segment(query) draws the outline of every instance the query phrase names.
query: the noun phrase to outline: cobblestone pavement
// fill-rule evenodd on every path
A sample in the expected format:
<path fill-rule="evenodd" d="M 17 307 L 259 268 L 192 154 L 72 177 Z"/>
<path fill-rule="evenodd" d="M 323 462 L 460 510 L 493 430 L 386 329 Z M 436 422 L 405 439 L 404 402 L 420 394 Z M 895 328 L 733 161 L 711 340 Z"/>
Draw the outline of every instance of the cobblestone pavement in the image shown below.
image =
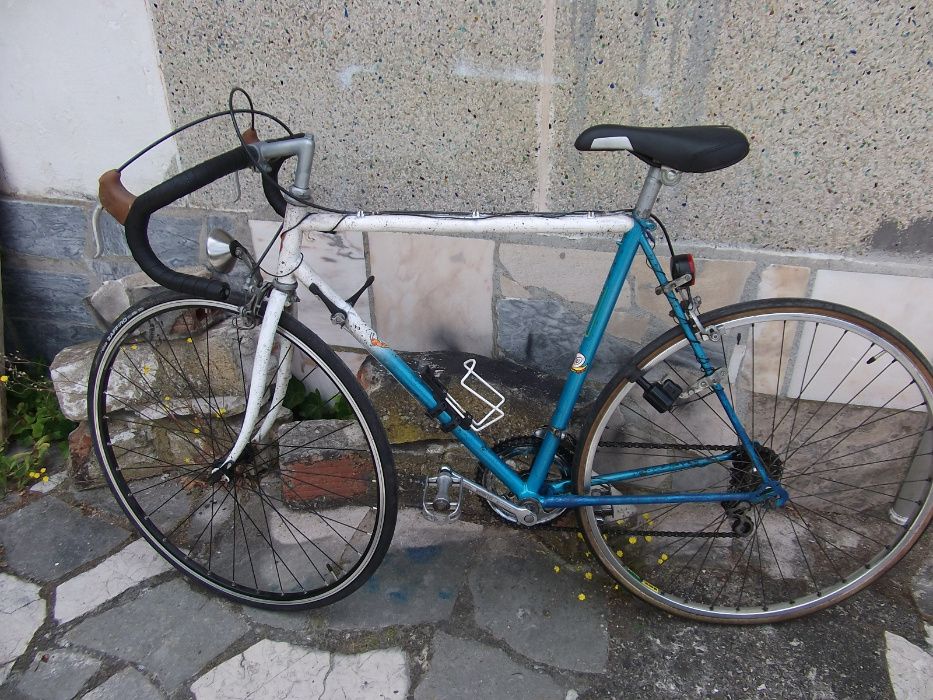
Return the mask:
<path fill-rule="evenodd" d="M 653 698 L 931 698 L 933 626 L 933 565 L 928 536 L 887 578 L 849 601 L 805 619 L 777 625 L 736 628 L 693 623 L 650 608 L 619 590 L 594 565 L 572 530 L 518 532 L 476 515 L 472 521 L 442 526 L 426 522 L 413 509 L 402 510 L 393 546 L 377 574 L 352 596 L 331 607 L 308 612 L 278 613 L 241 607 L 201 590 L 181 577 L 132 532 L 107 491 L 74 491 L 66 479 L 54 479 L 42 489 L 6 497 L 0 508 L 0 697 L 7 698 L 367 698 Z"/>

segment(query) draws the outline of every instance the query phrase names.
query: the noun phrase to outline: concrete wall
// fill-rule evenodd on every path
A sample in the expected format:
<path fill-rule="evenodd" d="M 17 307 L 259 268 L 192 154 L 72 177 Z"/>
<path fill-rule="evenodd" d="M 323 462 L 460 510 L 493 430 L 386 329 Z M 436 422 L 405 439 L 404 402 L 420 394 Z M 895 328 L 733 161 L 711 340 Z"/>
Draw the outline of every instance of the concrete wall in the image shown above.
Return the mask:
<path fill-rule="evenodd" d="M 0 135 L 7 210 L 14 209 L 18 227 L 1 232 L 5 285 L 26 269 L 73 276 L 61 279 L 73 301 L 81 298 L 107 275 L 99 263 L 87 262 L 90 178 L 76 163 L 91 163 L 93 175 L 119 162 L 172 124 L 223 108 L 231 85 L 249 89 L 257 105 L 318 136 L 313 193 L 318 202 L 349 209 L 553 210 L 626 207 L 634 202 L 645 166 L 626 153 L 579 154 L 571 146 L 579 130 L 604 121 L 639 125 L 730 123 L 745 132 L 753 145 L 748 159 L 730 169 L 685 178 L 664 191 L 657 210 L 682 250 L 703 257 L 700 290 L 706 308 L 765 294 L 810 295 L 850 303 L 890 321 L 933 354 L 933 337 L 921 302 L 933 294 L 933 204 L 927 194 L 932 151 L 931 10 L 895 4 L 758 2 L 94 3 L 90 16 L 126 41 L 81 45 L 82 38 L 34 36 L 56 64 L 72 63 L 75 77 L 64 82 L 47 69 L 36 80 L 55 83 L 55 91 L 30 95 L 27 105 L 17 70 L 0 77 L 0 106 L 20 104 L 14 136 Z M 339 291 L 351 292 L 371 271 L 378 278 L 365 311 L 386 339 L 404 349 L 454 348 L 502 355 L 562 373 L 608 267 L 613 243 L 594 239 L 449 237 L 411 234 L 308 241 L 307 258 L 333 271 Z M 602 354 L 605 372 L 638 345 L 670 325 L 637 264 L 635 284 L 624 291 Z M 239 212 L 233 225 L 244 235 L 247 215 L 254 243 L 267 239 L 273 217 L 253 177 L 242 177 L 243 191 L 238 200 L 231 181 L 216 184 L 189 203 L 201 209 L 172 214 L 202 231 L 212 211 Z M 84 123 L 82 153 L 52 148 L 41 159 L 59 169 L 44 179 L 72 184 L 42 190 L 40 163 L 5 155 L 29 150 L 30 128 L 56 132 L 62 123 Z M 30 32 L 36 34 L 49 14 L 27 3 L 10 3 L 15 31 L 0 35 L 0 55 L 18 66 L 28 54 Z M 180 161 L 186 167 L 235 143 L 229 125 L 221 120 L 178 138 Z M 70 252 L 49 257 L 49 247 L 28 241 L 44 234 L 48 207 L 81 209 L 63 225 L 72 241 Z M 172 147 L 138 171 L 142 181 L 171 170 Z M 335 333 L 316 309 L 300 303 L 300 315 L 330 338 Z M 52 106 L 90 103 L 62 119 Z M 80 200 L 53 203 L 24 200 L 23 195 Z M 31 300 L 51 298 L 37 282 Z M 275 128 L 259 123 L 263 136 L 279 135 Z"/>

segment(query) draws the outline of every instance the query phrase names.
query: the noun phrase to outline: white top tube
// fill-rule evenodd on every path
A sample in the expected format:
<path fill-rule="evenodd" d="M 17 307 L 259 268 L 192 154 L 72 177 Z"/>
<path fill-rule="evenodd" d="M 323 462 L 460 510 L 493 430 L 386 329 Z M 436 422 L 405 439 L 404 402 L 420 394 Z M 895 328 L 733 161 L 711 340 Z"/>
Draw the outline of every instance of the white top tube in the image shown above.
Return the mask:
<path fill-rule="evenodd" d="M 634 221 L 630 215 L 623 213 L 603 213 L 527 215 L 455 215 L 440 213 L 433 215 L 389 214 L 359 214 L 347 216 L 341 219 L 341 215 L 329 213 L 317 213 L 311 215 L 302 222 L 299 229 L 310 232 L 331 231 L 447 233 L 477 234 L 520 233 L 596 235 L 610 235 L 618 236 L 632 229 Z M 291 208 L 286 219 L 295 222 L 307 213 L 305 209 Z"/>

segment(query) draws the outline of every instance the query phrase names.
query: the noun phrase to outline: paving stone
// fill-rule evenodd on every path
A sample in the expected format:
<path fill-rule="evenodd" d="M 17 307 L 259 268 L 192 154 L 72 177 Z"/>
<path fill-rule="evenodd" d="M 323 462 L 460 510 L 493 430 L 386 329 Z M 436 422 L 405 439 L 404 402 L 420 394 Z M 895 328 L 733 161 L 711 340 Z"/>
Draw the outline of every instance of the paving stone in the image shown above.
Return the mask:
<path fill-rule="evenodd" d="M 39 596 L 39 587 L 2 572 L 0 576 L 0 625 L 3 631 L 0 635 L 0 686 L 4 682 L 14 662 L 26 649 L 35 632 L 42 624 L 45 618 L 46 604 Z"/>
<path fill-rule="evenodd" d="M 338 655 L 266 639 L 261 641 L 206 673 L 190 687 L 197 700 L 231 700 L 249 697 L 256 700 L 300 697 L 335 698 L 400 698 L 406 696 L 408 689 L 407 661 L 403 652 L 396 649 L 378 650 L 350 656 Z"/>
<path fill-rule="evenodd" d="M 476 698 L 508 698 L 512 700 L 564 700 L 571 694 L 556 684 L 549 676 L 514 662 L 502 651 L 475 641 L 457 638 L 438 631 L 434 637 L 432 658 L 430 669 L 414 692 L 415 700 L 433 700 L 441 698 L 448 700 L 472 700 Z"/>
<path fill-rule="evenodd" d="M 171 569 L 171 565 L 163 558 L 144 540 L 140 539 L 130 544 L 95 567 L 61 584 L 56 590 L 54 616 L 60 622 L 67 622 L 86 613 L 143 581 Z"/>
<path fill-rule="evenodd" d="M 461 520 L 450 523 L 438 523 L 427 520 L 419 509 L 413 508 L 403 508 L 398 511 L 396 525 L 391 548 L 402 551 L 412 548 L 436 546 L 443 544 L 465 543 L 481 536 L 484 529 L 482 525 Z"/>
<path fill-rule="evenodd" d="M 451 615 L 458 592 L 465 581 L 468 557 L 463 543 L 450 545 L 433 545 L 425 547 L 410 547 L 402 551 L 390 550 L 376 572 L 352 595 L 317 612 L 316 619 L 323 620 L 330 629 L 377 629 L 398 625 L 412 625 L 445 620 Z"/>
<path fill-rule="evenodd" d="M 482 533 L 482 527 L 467 523 L 445 526 L 423 520 L 415 509 L 403 509 L 399 514 L 399 523 L 390 549 L 381 565 L 367 582 L 350 596 L 315 613 L 316 618 L 325 621 L 328 627 L 340 629 L 376 629 L 398 625 L 411 625 L 444 620 L 450 617 L 459 590 L 464 585 L 472 540 Z"/>
<path fill-rule="evenodd" d="M 484 540 L 484 553 L 472 567 L 469 576 L 469 583 L 473 597 L 475 619 L 478 625 L 520 653 L 538 662 L 570 670 L 593 672 L 603 672 L 608 656 L 608 638 L 605 597 L 594 581 L 587 582 L 582 573 L 554 573 L 552 559 L 530 546 L 527 539 L 510 534 Z M 587 595 L 584 601 L 577 600 L 580 593 Z"/>
<path fill-rule="evenodd" d="M 66 476 L 66 472 L 59 472 L 48 477 L 48 481 L 40 481 L 31 486 L 29 490 L 34 493 L 46 494 L 52 491 L 63 482 Z"/>
<path fill-rule="evenodd" d="M 65 637 L 69 642 L 105 653 L 140 665 L 158 677 L 167 690 L 173 690 L 223 651 L 247 631 L 247 626 L 228 608 L 212 597 L 193 590 L 182 579 L 174 579 L 144 593 L 134 600 L 82 621 Z"/>
<path fill-rule="evenodd" d="M 113 676 L 105 682 L 83 696 L 82 700 L 160 700 L 164 696 L 143 674 L 132 668 L 127 668 Z"/>
<path fill-rule="evenodd" d="M 124 513 L 114 497 L 109 487 L 105 486 L 103 487 L 91 488 L 79 490 L 75 490 L 72 495 L 77 501 L 89 505 L 98 510 L 106 511 L 110 513 L 125 518 Z"/>
<path fill-rule="evenodd" d="M 930 700 L 930 685 L 933 680 L 933 658 L 925 651 L 901 637 L 885 631 L 886 655 L 889 676 L 896 700 Z"/>
<path fill-rule="evenodd" d="M 326 678 L 324 698 L 364 698 L 376 700 L 388 700 L 408 696 L 409 682 L 406 656 L 400 648 L 371 651 L 353 655 L 334 654 L 331 674 Z"/>
<path fill-rule="evenodd" d="M 929 619 L 933 619 L 933 553 L 928 553 L 926 557 L 916 573 L 911 580 L 911 592 L 916 603 L 922 614 Z"/>
<path fill-rule="evenodd" d="M 123 529 L 84 515 L 55 498 L 48 496 L 17 511 L 0 521 L 0 536 L 6 551 L 7 563 L 15 572 L 42 581 L 51 581 L 66 575 L 84 564 L 104 555 L 127 538 L 128 533 Z"/>
<path fill-rule="evenodd" d="M 101 661 L 77 651 L 60 649 L 38 652 L 34 660 L 22 674 L 15 688 L 25 696 L 37 700 L 70 700 L 75 697 L 87 681 L 95 675 L 101 666 Z"/>
<path fill-rule="evenodd" d="M 247 606 L 242 606 L 242 612 L 253 622 L 281 629 L 296 631 L 304 630 L 307 626 L 310 618 L 308 611 L 279 611 L 256 608 Z"/>

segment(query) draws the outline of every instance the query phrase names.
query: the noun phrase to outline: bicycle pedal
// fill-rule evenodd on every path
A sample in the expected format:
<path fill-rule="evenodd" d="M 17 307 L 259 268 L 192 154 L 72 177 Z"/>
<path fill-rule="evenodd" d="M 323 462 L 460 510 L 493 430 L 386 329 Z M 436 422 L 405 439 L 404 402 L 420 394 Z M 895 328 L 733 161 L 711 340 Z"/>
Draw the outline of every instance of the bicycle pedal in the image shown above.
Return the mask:
<path fill-rule="evenodd" d="M 422 502 L 422 513 L 425 518 L 433 522 L 453 522 L 459 519 L 461 514 L 462 494 L 462 479 L 447 467 L 441 467 L 437 476 L 425 478 Z"/>

